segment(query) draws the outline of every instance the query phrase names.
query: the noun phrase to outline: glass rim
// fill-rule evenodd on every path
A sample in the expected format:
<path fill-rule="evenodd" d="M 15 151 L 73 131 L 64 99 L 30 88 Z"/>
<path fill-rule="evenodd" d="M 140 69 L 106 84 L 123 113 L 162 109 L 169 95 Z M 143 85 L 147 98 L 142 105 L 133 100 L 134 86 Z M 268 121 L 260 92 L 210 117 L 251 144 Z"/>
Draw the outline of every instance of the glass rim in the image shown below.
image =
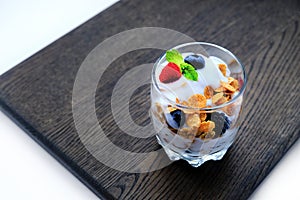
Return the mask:
<path fill-rule="evenodd" d="M 166 53 L 165 53 L 160 57 L 157 60 L 154 64 L 151 75 L 152 77 L 152 85 L 154 82 L 154 86 L 161 96 L 173 105 L 180 108 L 189 110 L 202 111 L 211 111 L 220 109 L 232 104 L 236 102 L 239 97 L 243 94 L 246 87 L 247 81 L 247 77 L 244 66 L 240 61 L 232 52 L 225 48 L 218 45 L 212 43 L 202 42 L 191 42 L 187 43 L 184 43 L 176 46 L 170 49 L 179 49 L 179 48 L 191 45 L 195 45 L 196 44 L 209 46 L 214 47 L 230 55 L 236 60 L 240 67 L 241 67 L 244 79 L 243 81 L 243 85 L 239 92 L 235 97 L 223 104 L 216 106 L 200 108 L 187 106 L 177 103 L 173 100 L 169 98 L 164 94 L 161 92 L 156 79 L 156 70 L 162 60 L 166 57 Z"/>

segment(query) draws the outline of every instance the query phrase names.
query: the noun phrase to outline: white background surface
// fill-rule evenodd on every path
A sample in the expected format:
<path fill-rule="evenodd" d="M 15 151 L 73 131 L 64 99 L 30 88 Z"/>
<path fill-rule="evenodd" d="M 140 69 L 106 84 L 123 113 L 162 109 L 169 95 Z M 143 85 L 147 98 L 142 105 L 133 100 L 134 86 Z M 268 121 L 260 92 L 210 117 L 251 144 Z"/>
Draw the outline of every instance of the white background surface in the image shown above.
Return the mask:
<path fill-rule="evenodd" d="M 0 75 L 22 61 L 95 15 L 118 0 L 80 0 L 76 1 L 66 0 L 25 0 L 0 0 Z M 97 197 L 27 135 L 0 111 L 0 199 L 6 200 L 15 199 L 29 200 L 50 199 L 82 200 L 97 199 Z M 292 149 L 276 167 L 252 196 L 251 199 L 300 199 L 300 175 L 299 171 L 300 167 L 299 155 L 300 151 L 300 141 Z"/>

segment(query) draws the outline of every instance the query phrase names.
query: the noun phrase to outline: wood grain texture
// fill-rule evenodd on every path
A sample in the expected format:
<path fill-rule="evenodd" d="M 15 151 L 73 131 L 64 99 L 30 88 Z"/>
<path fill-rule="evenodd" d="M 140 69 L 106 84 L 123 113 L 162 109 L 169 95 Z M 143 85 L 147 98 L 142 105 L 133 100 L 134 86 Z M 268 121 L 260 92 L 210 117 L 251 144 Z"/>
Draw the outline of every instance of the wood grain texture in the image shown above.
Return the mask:
<path fill-rule="evenodd" d="M 221 1 L 213 0 L 168 1 L 124 0 L 114 5 L 20 64 L 0 77 L 0 100 L 1 110 L 5 112 L 33 138 L 101 198 L 106 199 L 247 199 L 264 178 L 298 138 L 300 134 L 300 98 L 299 94 L 300 70 L 300 32 L 299 28 L 300 14 L 299 0 L 284 1 L 254 1 L 242 0 Z M 186 34 L 199 41 L 206 41 L 218 44 L 229 49 L 239 57 L 246 67 L 249 82 L 245 95 L 241 128 L 237 140 L 234 145 L 221 161 L 210 161 L 195 170 L 183 161 L 175 162 L 163 169 L 149 173 L 135 174 L 120 172 L 107 167 L 95 159 L 85 148 L 77 135 L 72 114 L 72 91 L 75 77 L 80 65 L 89 52 L 97 45 L 108 37 L 125 30 L 145 26 L 152 26 L 170 28 Z M 110 99 L 113 88 L 121 76 L 133 66 L 154 61 L 162 52 L 157 50 L 142 50 L 126 54 L 114 62 L 114 67 L 109 67 L 97 86 L 96 107 L 98 120 L 110 139 L 120 147 L 131 151 L 146 152 L 160 148 L 154 138 L 140 139 L 130 137 L 121 131 L 114 122 L 110 107 Z M 130 109 L 133 119 L 139 124 L 146 124 L 148 120 L 149 98 L 149 85 L 134 93 Z M 82 114 L 83 121 L 86 116 Z"/>

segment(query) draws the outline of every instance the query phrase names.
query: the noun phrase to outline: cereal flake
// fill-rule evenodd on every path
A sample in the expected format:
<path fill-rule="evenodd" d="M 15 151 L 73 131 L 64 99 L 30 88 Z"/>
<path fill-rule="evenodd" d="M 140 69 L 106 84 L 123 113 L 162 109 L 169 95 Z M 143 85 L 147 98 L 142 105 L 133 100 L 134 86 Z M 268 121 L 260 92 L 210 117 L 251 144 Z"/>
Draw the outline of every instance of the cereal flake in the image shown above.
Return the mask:
<path fill-rule="evenodd" d="M 224 92 L 225 90 L 225 88 L 221 86 L 220 87 L 215 89 L 214 92 L 218 93 L 219 92 Z"/>
<path fill-rule="evenodd" d="M 202 140 L 206 140 L 214 138 L 215 134 L 215 132 L 213 131 L 209 132 L 205 132 L 203 133 L 199 136 Z"/>
<path fill-rule="evenodd" d="M 207 116 L 207 114 L 205 113 L 200 113 L 200 119 L 202 122 L 205 121 L 205 120 Z"/>
<path fill-rule="evenodd" d="M 197 113 L 188 115 L 186 122 L 189 127 L 197 127 L 197 129 L 200 125 L 201 121 L 199 115 L 200 114 L 195 114 Z"/>
<path fill-rule="evenodd" d="M 228 83 L 231 84 L 235 79 L 232 77 L 228 77 Z"/>
<path fill-rule="evenodd" d="M 237 90 L 235 88 L 228 83 L 221 81 L 220 82 L 221 86 L 225 88 L 227 90 L 231 92 L 235 92 Z"/>
<path fill-rule="evenodd" d="M 211 132 L 215 127 L 215 123 L 212 121 L 208 120 L 208 121 L 201 122 L 200 126 L 198 130 L 198 131 L 202 133 L 203 132 Z"/>
<path fill-rule="evenodd" d="M 218 66 L 224 77 L 225 75 L 226 77 L 226 70 L 227 66 L 224 64 L 219 64 Z"/>
<path fill-rule="evenodd" d="M 227 100 L 225 96 L 224 98 L 224 94 L 225 93 L 221 92 L 216 94 L 212 97 L 212 103 L 216 105 L 220 105 L 226 102 Z"/>
<path fill-rule="evenodd" d="M 197 128 L 193 127 L 189 127 L 187 128 L 182 128 L 178 130 L 177 134 L 184 138 L 191 140 L 194 140 L 196 132 L 197 132 Z"/>
<path fill-rule="evenodd" d="M 206 107 L 206 97 L 204 95 L 200 94 L 195 94 L 191 96 L 188 100 L 188 102 L 189 106 L 197 108 L 202 108 Z"/>
<path fill-rule="evenodd" d="M 239 89 L 239 85 L 238 80 L 234 79 L 230 84 L 234 89 L 238 90 Z"/>
<path fill-rule="evenodd" d="M 213 88 L 210 86 L 206 86 L 204 89 L 204 96 L 208 99 L 209 99 L 213 96 L 214 92 Z"/>
<path fill-rule="evenodd" d="M 169 104 L 167 108 L 170 113 L 173 111 L 177 110 L 177 108 L 173 107 L 170 105 Z"/>

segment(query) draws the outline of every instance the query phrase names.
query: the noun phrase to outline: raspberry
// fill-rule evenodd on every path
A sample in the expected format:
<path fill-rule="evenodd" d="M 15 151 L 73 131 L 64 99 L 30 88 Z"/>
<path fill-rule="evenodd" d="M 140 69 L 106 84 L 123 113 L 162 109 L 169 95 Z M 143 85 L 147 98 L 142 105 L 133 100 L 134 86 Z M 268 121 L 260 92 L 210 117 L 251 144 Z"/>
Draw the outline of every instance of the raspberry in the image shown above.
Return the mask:
<path fill-rule="evenodd" d="M 180 70 L 179 66 L 174 63 L 169 62 L 164 68 L 163 68 L 160 75 L 159 76 L 159 80 L 163 83 L 170 83 L 175 81 L 179 79 L 181 76 L 182 75 Z"/>

